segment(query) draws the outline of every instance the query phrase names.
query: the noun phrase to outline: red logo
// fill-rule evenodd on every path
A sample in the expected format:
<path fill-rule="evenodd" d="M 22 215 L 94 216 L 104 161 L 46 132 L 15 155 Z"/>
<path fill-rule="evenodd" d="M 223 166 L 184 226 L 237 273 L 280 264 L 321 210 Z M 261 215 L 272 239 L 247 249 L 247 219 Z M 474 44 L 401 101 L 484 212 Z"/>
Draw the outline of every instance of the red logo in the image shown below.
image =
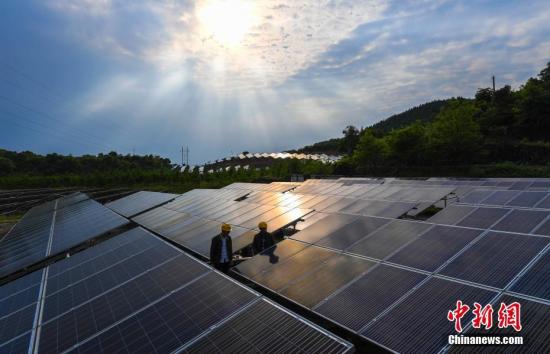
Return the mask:
<path fill-rule="evenodd" d="M 509 306 L 502 302 L 498 311 L 498 328 L 506 328 L 511 327 L 518 332 L 522 330 L 521 319 L 521 304 L 517 302 L 513 302 Z M 471 322 L 474 328 L 480 328 L 483 326 L 486 330 L 492 328 L 493 324 L 493 308 L 491 304 L 483 306 L 475 301 L 473 312 L 474 317 Z M 469 312 L 470 308 L 467 304 L 463 304 L 461 300 L 457 300 L 455 310 L 448 310 L 447 319 L 450 321 L 454 321 L 455 332 L 461 333 L 463 328 L 462 327 L 461 319 Z"/>
<path fill-rule="evenodd" d="M 456 305 L 456 309 L 448 312 L 448 313 L 447 317 L 449 321 L 455 321 L 455 328 L 456 332 L 462 332 L 462 328 L 461 321 L 462 317 L 464 317 L 469 310 L 471 308 L 467 305 L 463 305 L 461 300 L 457 300 Z"/>
<path fill-rule="evenodd" d="M 521 304 L 517 302 L 514 302 L 509 305 L 504 304 L 506 303 L 501 303 L 498 313 L 498 327 L 501 328 L 513 327 L 515 331 L 519 332 L 522 328 L 521 321 Z"/>

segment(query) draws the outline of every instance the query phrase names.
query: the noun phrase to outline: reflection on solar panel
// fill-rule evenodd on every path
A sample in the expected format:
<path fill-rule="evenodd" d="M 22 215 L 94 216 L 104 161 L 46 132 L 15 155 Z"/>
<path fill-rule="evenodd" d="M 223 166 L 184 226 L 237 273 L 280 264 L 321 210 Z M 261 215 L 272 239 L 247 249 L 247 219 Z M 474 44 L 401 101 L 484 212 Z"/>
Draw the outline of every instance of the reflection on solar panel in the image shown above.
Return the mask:
<path fill-rule="evenodd" d="M 105 205 L 109 208 L 126 217 L 130 217 L 165 203 L 177 197 L 179 195 L 173 194 L 144 191 L 140 191 L 107 204 Z"/>
<path fill-rule="evenodd" d="M 289 353 L 293 352 L 308 353 L 343 353 L 351 350 L 350 346 L 327 337 L 304 321 L 300 321 L 283 309 L 264 299 L 249 306 L 246 311 L 240 313 L 184 349 L 185 353 L 212 353 L 216 352 L 241 353 L 252 351 L 262 353 Z"/>
<path fill-rule="evenodd" d="M 490 232 L 478 240 L 468 249 L 456 258 L 441 271 L 441 274 L 466 280 L 498 288 L 503 288 L 550 242 L 549 238 L 503 233 Z"/>
<path fill-rule="evenodd" d="M 440 211 L 429 219 L 428 221 L 434 223 L 441 224 L 454 225 L 465 217 L 473 211 L 475 207 L 451 205 L 444 209 Z"/>
<path fill-rule="evenodd" d="M 337 256 L 334 252 L 314 246 L 310 246 L 282 261 L 275 264 L 252 277 L 253 280 L 270 288 L 276 291 L 280 290 L 293 281 L 302 276 L 312 271 L 322 264 L 328 258 Z"/>
<path fill-rule="evenodd" d="M 360 217 L 349 224 L 348 224 L 338 229 L 321 240 L 316 244 L 323 246 L 343 250 L 347 248 L 364 237 L 368 235 L 390 221 L 387 219 L 364 217 Z"/>
<path fill-rule="evenodd" d="M 549 305 L 505 294 L 496 301 L 493 307 L 498 309 L 501 303 L 510 304 L 518 301 L 521 305 L 521 316 L 522 330 L 518 334 L 513 327 L 504 328 L 500 328 L 495 324 L 489 331 L 483 328 L 478 330 L 471 328 L 465 334 L 467 335 L 498 336 L 500 337 L 521 335 L 524 339 L 523 345 L 477 346 L 452 346 L 449 352 L 454 353 L 462 353 L 475 351 L 475 353 L 507 353 L 511 352 L 532 353 L 548 353 L 550 349 L 550 344 L 548 341 L 548 334 L 550 330 L 550 325 L 548 320 L 550 317 L 550 307 Z"/>
<path fill-rule="evenodd" d="M 335 291 L 361 274 L 373 267 L 376 263 L 347 255 L 341 255 L 329 258 L 326 263 L 317 269 L 291 284 L 281 291 L 283 295 L 294 300 L 303 305 L 311 308 L 327 297 Z"/>
<path fill-rule="evenodd" d="M 511 290 L 520 293 L 549 300 L 550 300 L 550 282 L 548 281 L 550 278 L 550 252 L 546 251 L 518 280 L 511 288 Z"/>
<path fill-rule="evenodd" d="M 384 265 L 380 265 L 371 270 L 342 290 L 320 304 L 314 310 L 354 331 L 359 331 L 367 324 L 424 279 L 426 275 Z"/>
<path fill-rule="evenodd" d="M 270 266 L 283 261 L 287 258 L 301 251 L 308 246 L 307 244 L 289 239 L 286 239 L 270 248 L 265 250 L 248 261 L 240 263 L 235 269 L 249 277 L 252 277 Z"/>
<path fill-rule="evenodd" d="M 357 216 L 348 215 L 332 214 L 322 219 L 316 223 L 312 225 L 293 235 L 292 238 L 298 240 L 309 243 L 314 243 L 329 235 L 333 232 L 337 230 L 346 225 L 351 223 L 359 217 Z"/>
<path fill-rule="evenodd" d="M 446 316 L 447 312 L 455 307 L 458 298 L 465 304 L 472 304 L 476 302 L 483 304 L 487 303 L 498 293 L 441 279 L 433 278 L 425 283 L 390 310 L 387 314 L 361 332 L 364 336 L 397 352 L 412 353 L 438 353 L 447 341 L 448 335 L 454 333 L 454 323 L 449 321 Z M 462 318 L 462 323 L 469 323 L 473 317 L 471 311 Z M 404 335 L 407 333 L 415 335 Z"/>
<path fill-rule="evenodd" d="M 426 223 L 396 220 L 382 227 L 369 236 L 360 241 L 347 251 L 374 258 L 383 259 L 407 243 L 411 241 L 432 226 Z"/>
<path fill-rule="evenodd" d="M 474 239 L 481 233 L 481 230 L 459 228 L 444 226 L 436 226 L 423 234 L 415 240 L 408 244 L 395 254 L 388 259 L 388 261 L 408 266 L 427 271 L 434 271 L 446 261 Z"/>
<path fill-rule="evenodd" d="M 242 202 L 230 202 L 230 207 L 219 208 L 215 206 L 200 209 L 194 206 L 190 212 L 188 207 L 186 212 L 178 212 L 168 209 L 170 205 L 163 206 L 137 216 L 133 220 L 139 224 L 196 252 L 208 258 L 212 238 L 219 234 L 222 221 L 233 225 L 231 233 L 233 244 L 233 251 L 237 251 L 251 244 L 256 233 L 258 223 L 265 220 L 268 224 L 268 231 L 273 232 L 296 222 L 312 211 L 307 209 L 279 207 Z M 198 216 L 192 216 L 187 213 L 194 213 Z"/>

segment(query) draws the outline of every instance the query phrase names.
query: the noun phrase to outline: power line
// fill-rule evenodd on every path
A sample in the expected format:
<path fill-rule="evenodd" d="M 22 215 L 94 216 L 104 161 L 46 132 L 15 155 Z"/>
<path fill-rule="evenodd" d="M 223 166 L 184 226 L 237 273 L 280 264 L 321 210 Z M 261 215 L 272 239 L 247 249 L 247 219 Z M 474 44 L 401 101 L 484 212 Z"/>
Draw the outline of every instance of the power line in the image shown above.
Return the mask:
<path fill-rule="evenodd" d="M 66 126 L 66 122 L 61 119 L 51 116 L 51 115 L 27 106 L 13 100 L 7 97 L 0 95 L 0 99 L 1 99 L 21 108 L 39 115 L 46 117 L 55 122 L 60 123 Z M 78 135 L 79 138 L 83 137 L 88 138 L 93 138 L 101 141 L 102 146 L 105 143 L 104 147 L 110 146 L 110 143 L 95 135 L 80 129 L 76 128 L 69 128 L 73 130 L 75 135 Z"/>
<path fill-rule="evenodd" d="M 28 128 L 33 130 L 37 130 L 37 128 L 32 126 L 21 124 L 21 121 L 23 121 L 39 126 L 43 129 L 50 130 L 50 132 L 43 131 L 37 131 L 43 134 L 55 134 L 64 139 L 70 139 L 74 142 L 80 144 L 84 143 L 95 148 L 99 148 L 102 150 L 110 150 L 110 148 L 97 143 L 90 140 L 85 140 L 80 136 L 70 135 L 66 132 L 64 133 L 49 126 L 39 121 L 34 120 L 24 116 L 5 110 L 0 110 L 7 114 L 2 117 L 5 118 L 13 118 L 18 119 L 11 122 L 24 128 Z"/>
<path fill-rule="evenodd" d="M 50 99 L 52 98 L 56 101 L 61 104 L 62 107 L 66 107 L 66 103 L 72 100 L 63 97 L 58 93 L 61 92 L 53 88 L 49 85 L 41 81 L 34 78 L 30 75 L 8 63 L 4 61 L 5 68 L 10 69 L 11 71 L 28 80 L 44 91 L 49 97 L 48 99 L 39 96 L 32 93 L 32 95 L 48 101 L 52 103 Z M 129 137 L 128 132 L 117 125 L 117 133 Z M 3 79 L 3 81 L 21 89 L 28 92 L 32 92 L 28 89 L 23 89 L 22 86 L 13 83 L 7 80 Z M 90 134 L 87 131 L 86 134 Z M 98 139 L 102 138 L 96 137 Z M 110 129 L 113 127 L 109 127 Z"/>

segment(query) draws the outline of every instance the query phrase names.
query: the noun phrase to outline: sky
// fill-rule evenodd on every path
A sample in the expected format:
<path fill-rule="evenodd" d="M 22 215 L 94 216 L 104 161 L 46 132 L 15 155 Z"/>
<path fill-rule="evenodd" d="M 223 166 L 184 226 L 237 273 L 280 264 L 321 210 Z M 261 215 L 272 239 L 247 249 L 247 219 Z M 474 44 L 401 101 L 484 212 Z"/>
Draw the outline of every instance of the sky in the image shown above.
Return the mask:
<path fill-rule="evenodd" d="M 189 162 L 194 165 L 242 152 L 276 152 L 300 147 L 340 135 L 347 125 L 366 127 L 391 115 L 432 100 L 457 96 L 472 97 L 478 88 L 491 86 L 491 75 L 496 75 L 497 86 L 510 85 L 516 89 L 529 78 L 537 75 L 550 59 L 550 3 L 546 0 L 513 1 L 503 0 L 204 0 L 191 1 L 160 0 L 1 0 L 0 8 L 0 149 L 79 155 L 115 151 L 125 154 L 156 154 L 180 163 L 182 146 L 189 146 Z"/>

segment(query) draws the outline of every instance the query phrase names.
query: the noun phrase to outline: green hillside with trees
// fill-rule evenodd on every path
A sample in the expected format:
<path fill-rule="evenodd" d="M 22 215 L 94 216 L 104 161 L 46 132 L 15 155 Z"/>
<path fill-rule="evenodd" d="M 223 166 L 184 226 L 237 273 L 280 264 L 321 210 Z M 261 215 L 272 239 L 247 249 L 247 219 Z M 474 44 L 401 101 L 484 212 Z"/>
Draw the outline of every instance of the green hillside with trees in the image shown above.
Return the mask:
<path fill-rule="evenodd" d="M 366 129 L 355 136 L 345 135 L 343 139 L 356 144 L 352 152 L 337 165 L 335 173 L 344 174 L 393 175 L 403 176 L 426 175 L 519 175 L 550 176 L 550 63 L 535 78 L 531 78 L 516 91 L 508 85 L 494 91 L 490 88 L 481 88 L 475 94 L 475 99 L 454 98 L 446 102 L 434 119 L 419 119 L 412 123 L 392 130 L 378 129 L 374 126 Z"/>
<path fill-rule="evenodd" d="M 419 105 L 401 113 L 393 115 L 375 124 L 368 128 L 372 129 L 378 135 L 384 134 L 396 129 L 409 125 L 418 121 L 428 123 L 432 121 L 441 110 L 450 100 L 435 100 L 430 102 Z M 358 129 L 353 126 L 348 126 L 343 132 L 344 138 L 335 138 L 310 145 L 297 150 L 292 150 L 288 152 L 297 152 L 311 154 L 326 154 L 333 155 L 348 154 L 354 148 L 359 136 L 364 129 Z"/>

